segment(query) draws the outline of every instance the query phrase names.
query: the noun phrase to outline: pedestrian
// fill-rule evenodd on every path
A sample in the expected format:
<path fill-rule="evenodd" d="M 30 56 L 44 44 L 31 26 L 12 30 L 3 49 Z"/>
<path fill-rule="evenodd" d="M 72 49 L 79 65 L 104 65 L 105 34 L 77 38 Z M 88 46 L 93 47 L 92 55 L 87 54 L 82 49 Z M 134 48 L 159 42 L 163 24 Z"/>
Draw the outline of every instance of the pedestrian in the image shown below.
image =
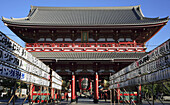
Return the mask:
<path fill-rule="evenodd" d="M 106 93 L 104 93 L 104 98 L 106 103 L 107 96 Z"/>
<path fill-rule="evenodd" d="M 131 105 L 135 102 L 133 102 L 133 97 L 130 97 L 130 103 Z"/>
<path fill-rule="evenodd" d="M 68 93 L 66 96 L 68 102 Z"/>
<path fill-rule="evenodd" d="M 78 103 L 78 95 L 76 95 L 76 103 Z"/>
<path fill-rule="evenodd" d="M 163 99 L 163 95 L 164 95 L 162 91 L 160 98 Z"/>

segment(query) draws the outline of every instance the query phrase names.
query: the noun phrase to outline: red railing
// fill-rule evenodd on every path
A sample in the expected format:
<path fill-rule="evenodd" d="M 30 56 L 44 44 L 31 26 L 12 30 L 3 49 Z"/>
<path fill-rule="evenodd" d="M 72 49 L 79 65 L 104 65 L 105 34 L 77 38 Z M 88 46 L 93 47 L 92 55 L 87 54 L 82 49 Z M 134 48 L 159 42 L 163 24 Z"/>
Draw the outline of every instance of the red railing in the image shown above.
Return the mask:
<path fill-rule="evenodd" d="M 70 52 L 77 51 L 86 51 L 86 52 L 90 51 L 94 52 L 95 51 L 110 51 L 115 52 L 113 51 L 120 52 L 118 51 L 131 52 L 144 52 L 146 49 L 144 45 L 145 44 L 140 43 L 128 42 L 121 42 L 117 43 L 27 43 L 26 45 L 26 49 L 31 52 L 32 51 L 72 51 Z"/>

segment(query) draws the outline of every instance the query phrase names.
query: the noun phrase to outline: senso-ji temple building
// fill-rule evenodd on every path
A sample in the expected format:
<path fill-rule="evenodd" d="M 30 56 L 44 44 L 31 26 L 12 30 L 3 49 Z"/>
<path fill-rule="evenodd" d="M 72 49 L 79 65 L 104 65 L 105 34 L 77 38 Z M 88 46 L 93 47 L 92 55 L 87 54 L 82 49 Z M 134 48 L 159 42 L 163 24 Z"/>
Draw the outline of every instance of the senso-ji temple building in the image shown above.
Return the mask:
<path fill-rule="evenodd" d="M 19 37 L 26 42 L 26 47 L 27 51 L 31 52 L 34 56 L 38 58 L 47 64 L 61 76 L 66 83 L 63 89 L 66 90 L 71 87 L 71 93 L 72 101 L 75 101 L 76 93 L 81 93 L 89 91 L 94 94 L 94 102 L 98 102 L 99 96 L 98 92 L 100 88 L 105 86 L 104 82 L 108 80 L 110 75 L 120 70 L 133 62 L 137 60 L 146 54 L 146 50 L 145 43 L 151 38 L 168 22 L 169 18 L 148 18 L 144 16 L 141 10 L 140 6 L 118 7 L 45 7 L 31 6 L 30 12 L 27 17 L 23 18 L 13 18 L 9 19 L 2 17 L 2 20 L 6 26 L 15 33 Z M 71 86 L 67 85 L 70 80 L 71 82 Z"/>

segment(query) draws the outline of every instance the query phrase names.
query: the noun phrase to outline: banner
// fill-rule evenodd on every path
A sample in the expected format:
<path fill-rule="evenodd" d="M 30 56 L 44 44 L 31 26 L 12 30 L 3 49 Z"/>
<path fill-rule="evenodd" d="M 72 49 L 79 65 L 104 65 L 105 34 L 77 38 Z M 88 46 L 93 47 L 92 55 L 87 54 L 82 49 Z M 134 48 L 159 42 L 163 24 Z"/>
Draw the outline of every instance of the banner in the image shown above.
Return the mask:
<path fill-rule="evenodd" d="M 52 88 L 60 90 L 62 89 L 62 86 L 59 85 L 55 83 L 52 83 Z"/>
<path fill-rule="evenodd" d="M 0 76 L 11 78 L 16 79 L 20 79 L 21 77 L 24 78 L 21 76 L 25 76 L 24 75 L 21 71 L 8 67 L 1 64 L 0 67 Z"/>
<path fill-rule="evenodd" d="M 48 73 L 50 72 L 50 68 L 44 64 L 43 63 L 43 68 L 42 66 L 42 62 L 38 59 L 28 52 L 22 47 L 12 40 L 7 37 L 6 35 L 1 32 L 0 33 L 0 45 L 4 47 L 6 49 L 13 53 L 14 53 L 24 59 L 29 61 L 31 63 L 35 65 L 36 66 L 37 66 Z M 8 52 L 5 57 L 9 58 L 11 56 L 9 54 L 8 56 Z M 12 59 L 14 58 L 10 58 Z M 11 59 L 9 59 L 7 59 L 9 60 Z"/>
<path fill-rule="evenodd" d="M 52 76 L 56 78 L 57 79 L 62 80 L 62 77 L 58 75 L 55 71 L 52 71 Z"/>
<path fill-rule="evenodd" d="M 62 81 L 57 79 L 54 77 L 52 77 L 52 82 L 53 82 L 59 85 L 62 85 Z"/>
<path fill-rule="evenodd" d="M 16 79 L 20 80 L 37 84 L 47 86 L 49 86 L 50 82 L 51 81 L 47 81 L 50 79 L 50 73 L 49 75 L 50 69 L 50 68 L 37 58 L 33 56 L 32 55 L 32 54 L 28 52 L 22 47 L 15 42 L 9 38 L 4 34 L 1 31 L 0 34 L 0 61 L 1 61 L 6 64 L 2 65 L 1 63 L 0 68 L 0 76 Z M 62 78 L 55 72 L 53 72 L 53 78 L 54 76 L 53 81 L 61 85 L 62 85 Z M 4 65 L 6 65 L 9 64 L 9 67 Z M 58 88 L 61 89 L 60 85 Z M 15 68 L 17 69 L 14 69 Z M 43 79 L 44 78 L 46 79 Z"/>
<path fill-rule="evenodd" d="M 110 76 L 110 82 L 109 82 L 111 86 L 110 87 L 110 88 L 114 88 L 118 86 L 115 86 L 118 85 L 119 83 L 120 87 L 128 86 L 133 85 L 135 85 L 144 84 L 152 82 L 159 81 L 163 80 L 168 79 L 170 78 L 170 53 L 170 39 L 168 40 L 156 48 L 148 54 L 143 57 L 137 61 L 128 66 L 129 67 L 124 68 L 116 73 L 114 75 Z M 117 84 L 115 85 L 113 84 Z"/>
<path fill-rule="evenodd" d="M 5 51 L 4 49 L 0 49 L 0 60 L 6 63 L 8 63 L 15 66 L 19 66 L 19 61 L 20 63 L 19 59 L 9 52 Z"/>
<path fill-rule="evenodd" d="M 19 45 L 12 40 L 7 37 L 6 38 L 6 34 L 5 36 L 1 31 L 0 33 L 0 45 L 12 52 L 20 56 L 21 56 L 21 57 L 26 59 L 27 53 L 27 51 Z"/>

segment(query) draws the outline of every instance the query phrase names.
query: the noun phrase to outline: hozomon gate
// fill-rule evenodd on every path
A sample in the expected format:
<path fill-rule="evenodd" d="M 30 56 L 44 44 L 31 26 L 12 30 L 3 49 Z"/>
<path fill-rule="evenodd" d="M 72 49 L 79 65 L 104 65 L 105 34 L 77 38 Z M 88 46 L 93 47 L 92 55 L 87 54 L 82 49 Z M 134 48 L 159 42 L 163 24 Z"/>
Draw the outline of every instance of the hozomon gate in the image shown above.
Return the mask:
<path fill-rule="evenodd" d="M 72 102 L 75 101 L 76 95 L 75 97 L 76 92 L 80 92 L 80 88 L 76 88 L 81 80 L 80 78 L 85 77 L 84 79 L 88 78 L 92 87 L 94 96 L 94 103 L 98 102 L 99 96 L 99 85 L 103 86 L 103 80 L 109 80 L 110 73 L 111 75 L 118 71 L 127 66 L 133 62 L 146 55 L 145 50 L 146 50 L 145 43 L 151 38 L 168 22 L 169 18 L 148 18 L 144 16 L 139 6 L 119 7 L 45 7 L 31 6 L 30 12 L 27 17 L 23 18 L 13 18 L 9 19 L 2 17 L 2 21 L 19 37 L 26 42 L 26 50 L 41 60 L 55 70 L 58 74 L 62 76 L 63 80 L 68 81 L 70 80 L 72 85 L 71 88 L 72 91 L 71 96 Z"/>

